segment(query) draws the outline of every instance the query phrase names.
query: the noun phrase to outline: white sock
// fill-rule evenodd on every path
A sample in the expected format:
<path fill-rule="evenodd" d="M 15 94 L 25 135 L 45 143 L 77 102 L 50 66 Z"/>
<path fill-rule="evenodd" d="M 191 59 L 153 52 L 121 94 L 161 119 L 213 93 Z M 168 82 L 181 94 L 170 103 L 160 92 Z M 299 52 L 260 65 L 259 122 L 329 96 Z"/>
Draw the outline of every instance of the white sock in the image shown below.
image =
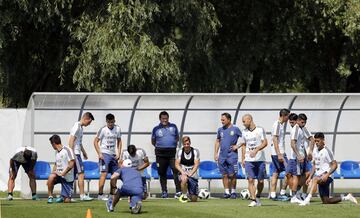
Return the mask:
<path fill-rule="evenodd" d="M 344 201 L 348 201 L 349 199 L 347 195 L 345 196 L 346 195 L 341 195 L 341 200 Z"/>
<path fill-rule="evenodd" d="M 236 193 L 236 189 L 231 189 L 231 194 Z"/>
<path fill-rule="evenodd" d="M 281 189 L 280 194 L 281 195 L 285 195 L 286 194 L 286 190 L 285 189 Z"/>
<path fill-rule="evenodd" d="M 230 194 L 229 189 L 225 189 L 225 194 Z"/>
<path fill-rule="evenodd" d="M 80 194 L 80 197 L 81 199 L 84 198 L 85 195 L 84 194 Z"/>
<path fill-rule="evenodd" d="M 276 196 L 276 192 L 271 192 L 270 195 L 271 198 L 275 198 Z"/>

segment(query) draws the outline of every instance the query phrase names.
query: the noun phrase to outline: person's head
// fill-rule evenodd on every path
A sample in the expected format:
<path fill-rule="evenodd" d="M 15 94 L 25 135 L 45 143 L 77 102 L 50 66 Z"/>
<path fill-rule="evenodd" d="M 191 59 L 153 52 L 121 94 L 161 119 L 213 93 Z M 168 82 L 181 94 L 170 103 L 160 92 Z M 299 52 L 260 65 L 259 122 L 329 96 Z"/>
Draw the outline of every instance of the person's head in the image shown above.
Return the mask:
<path fill-rule="evenodd" d="M 307 121 L 307 116 L 304 114 L 302 113 L 298 115 L 297 123 L 301 128 L 305 126 Z"/>
<path fill-rule="evenodd" d="M 136 146 L 132 144 L 130 144 L 129 146 L 128 144 L 127 150 L 130 155 L 130 156 L 134 157 L 136 154 L 136 150 L 137 152 Z"/>
<path fill-rule="evenodd" d="M 190 148 L 191 144 L 191 141 L 189 136 L 185 136 L 182 138 L 182 142 L 183 146 L 186 150 Z"/>
<path fill-rule="evenodd" d="M 106 115 L 106 120 L 107 126 L 110 130 L 111 129 L 114 127 L 115 123 L 115 116 L 112 114 L 110 113 Z"/>
<path fill-rule="evenodd" d="M 325 137 L 323 133 L 321 132 L 317 132 L 317 134 L 316 132 L 314 136 L 316 147 L 317 145 L 318 150 L 320 150 L 324 147 L 325 143 Z"/>
<path fill-rule="evenodd" d="M 59 136 L 55 134 L 49 138 L 50 143 L 55 151 L 56 149 L 57 151 L 57 148 L 60 144 L 61 146 L 61 140 Z"/>
<path fill-rule="evenodd" d="M 90 125 L 93 120 L 94 120 L 94 116 L 91 114 L 93 113 L 87 112 L 83 114 L 82 117 L 81 121 L 82 125 L 86 127 L 86 126 Z"/>
<path fill-rule="evenodd" d="M 25 149 L 25 150 L 23 154 L 24 159 L 28 161 L 31 160 L 32 156 L 32 151 Z"/>
<path fill-rule="evenodd" d="M 169 122 L 169 116 L 168 112 L 164 111 L 162 111 L 161 113 L 160 111 L 159 118 L 160 122 L 163 126 L 167 126 Z"/>
<path fill-rule="evenodd" d="M 245 114 L 244 116 L 243 114 L 242 121 L 245 128 L 249 129 L 252 123 L 253 123 L 253 119 L 251 115 L 249 114 Z"/>
<path fill-rule="evenodd" d="M 231 124 L 231 115 L 229 113 L 225 112 L 226 113 L 222 113 L 221 116 L 221 121 L 222 125 L 227 127 L 228 126 Z"/>
<path fill-rule="evenodd" d="M 289 110 L 285 108 L 284 108 L 280 110 L 279 114 L 280 118 L 282 121 L 283 122 L 287 122 L 289 118 L 290 110 Z"/>
<path fill-rule="evenodd" d="M 296 113 L 290 113 L 289 116 L 289 122 L 292 128 L 293 127 L 295 126 L 297 122 L 298 116 Z"/>

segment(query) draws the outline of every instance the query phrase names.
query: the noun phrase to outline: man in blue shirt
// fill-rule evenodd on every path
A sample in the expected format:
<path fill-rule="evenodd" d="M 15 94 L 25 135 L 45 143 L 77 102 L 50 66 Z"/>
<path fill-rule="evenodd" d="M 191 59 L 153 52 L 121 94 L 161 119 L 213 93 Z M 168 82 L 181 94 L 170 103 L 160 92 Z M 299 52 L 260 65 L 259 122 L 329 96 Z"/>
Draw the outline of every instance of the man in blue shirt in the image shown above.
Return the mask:
<path fill-rule="evenodd" d="M 110 197 L 106 203 L 106 205 L 108 212 L 113 212 L 116 205 L 121 197 L 125 197 L 130 196 L 130 207 L 131 213 L 136 214 L 140 213 L 142 205 L 141 201 L 143 197 L 143 184 L 140 172 L 133 168 L 132 167 L 132 161 L 129 159 L 127 159 L 122 162 L 121 168 L 116 171 L 111 177 L 111 193 L 112 197 Z M 123 184 L 121 188 L 117 189 L 116 184 L 119 177 Z"/>
<path fill-rule="evenodd" d="M 239 128 L 231 124 L 231 115 L 228 113 L 223 113 L 221 116 L 221 122 L 223 126 L 218 129 L 217 134 L 217 138 L 215 144 L 215 151 L 214 158 L 218 163 L 220 172 L 223 176 L 223 183 L 225 191 L 224 198 L 230 198 L 235 199 L 237 198 L 236 189 L 236 177 L 238 170 L 238 148 L 237 144 L 238 138 L 242 136 Z M 231 193 L 230 195 L 229 182 L 231 185 Z"/>
<path fill-rule="evenodd" d="M 161 198 L 168 198 L 167 185 L 167 169 L 169 165 L 173 172 L 173 173 L 176 190 L 175 198 L 179 198 L 181 195 L 181 190 L 180 183 L 178 177 L 178 172 L 175 167 L 175 159 L 177 144 L 179 140 L 179 134 L 177 126 L 174 124 L 169 122 L 169 115 L 166 111 L 162 111 L 159 115 L 160 124 L 153 128 L 151 141 L 155 148 L 156 161 L 158 169 L 158 174 L 159 174 L 162 193 Z"/>

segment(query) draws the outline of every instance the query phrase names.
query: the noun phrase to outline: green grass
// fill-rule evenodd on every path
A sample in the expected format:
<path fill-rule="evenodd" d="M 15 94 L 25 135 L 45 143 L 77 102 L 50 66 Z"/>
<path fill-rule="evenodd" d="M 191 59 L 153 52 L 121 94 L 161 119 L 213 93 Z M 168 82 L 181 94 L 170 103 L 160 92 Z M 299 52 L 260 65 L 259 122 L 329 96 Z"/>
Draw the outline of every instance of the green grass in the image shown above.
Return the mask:
<path fill-rule="evenodd" d="M 334 205 L 322 205 L 316 197 L 309 207 L 300 207 L 297 205 L 292 205 L 288 202 L 277 202 L 264 199 L 262 201 L 263 207 L 251 208 L 247 207 L 248 201 L 243 200 L 217 199 L 201 200 L 195 203 L 182 203 L 173 199 L 150 199 L 143 202 L 142 214 L 135 216 L 144 217 L 172 217 L 170 218 L 181 217 L 197 218 L 204 217 L 261 217 L 274 217 L 278 218 L 285 217 L 289 218 L 312 217 L 324 217 L 328 216 L 335 217 L 360 217 L 360 206 L 351 204 L 348 202 L 344 202 Z M 67 204 L 47 204 L 45 200 L 36 201 L 26 200 L 15 200 L 11 201 L 1 200 L 1 212 L 0 217 L 7 218 L 22 218 L 20 217 L 32 218 L 49 217 L 54 218 L 59 217 L 63 218 L 68 217 L 85 217 L 88 207 L 92 212 L 92 217 L 134 217 L 129 212 L 127 200 L 120 201 L 113 213 L 107 213 L 105 206 L 105 202 L 101 201 L 83 202 L 78 202 Z"/>

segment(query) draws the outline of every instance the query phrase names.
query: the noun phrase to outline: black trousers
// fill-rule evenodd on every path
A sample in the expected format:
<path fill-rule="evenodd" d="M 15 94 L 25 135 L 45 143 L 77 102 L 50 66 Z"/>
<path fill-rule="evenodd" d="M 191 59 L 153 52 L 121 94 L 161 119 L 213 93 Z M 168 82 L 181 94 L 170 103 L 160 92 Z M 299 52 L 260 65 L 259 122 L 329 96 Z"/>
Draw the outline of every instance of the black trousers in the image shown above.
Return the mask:
<path fill-rule="evenodd" d="M 176 188 L 176 192 L 181 192 L 181 188 L 178 176 L 178 170 L 176 170 L 175 165 L 175 158 L 173 157 L 168 157 L 156 156 L 156 162 L 158 166 L 158 172 L 160 179 L 160 181 L 162 192 L 166 191 L 167 193 L 167 169 L 169 165 L 173 173 L 175 186 Z"/>

